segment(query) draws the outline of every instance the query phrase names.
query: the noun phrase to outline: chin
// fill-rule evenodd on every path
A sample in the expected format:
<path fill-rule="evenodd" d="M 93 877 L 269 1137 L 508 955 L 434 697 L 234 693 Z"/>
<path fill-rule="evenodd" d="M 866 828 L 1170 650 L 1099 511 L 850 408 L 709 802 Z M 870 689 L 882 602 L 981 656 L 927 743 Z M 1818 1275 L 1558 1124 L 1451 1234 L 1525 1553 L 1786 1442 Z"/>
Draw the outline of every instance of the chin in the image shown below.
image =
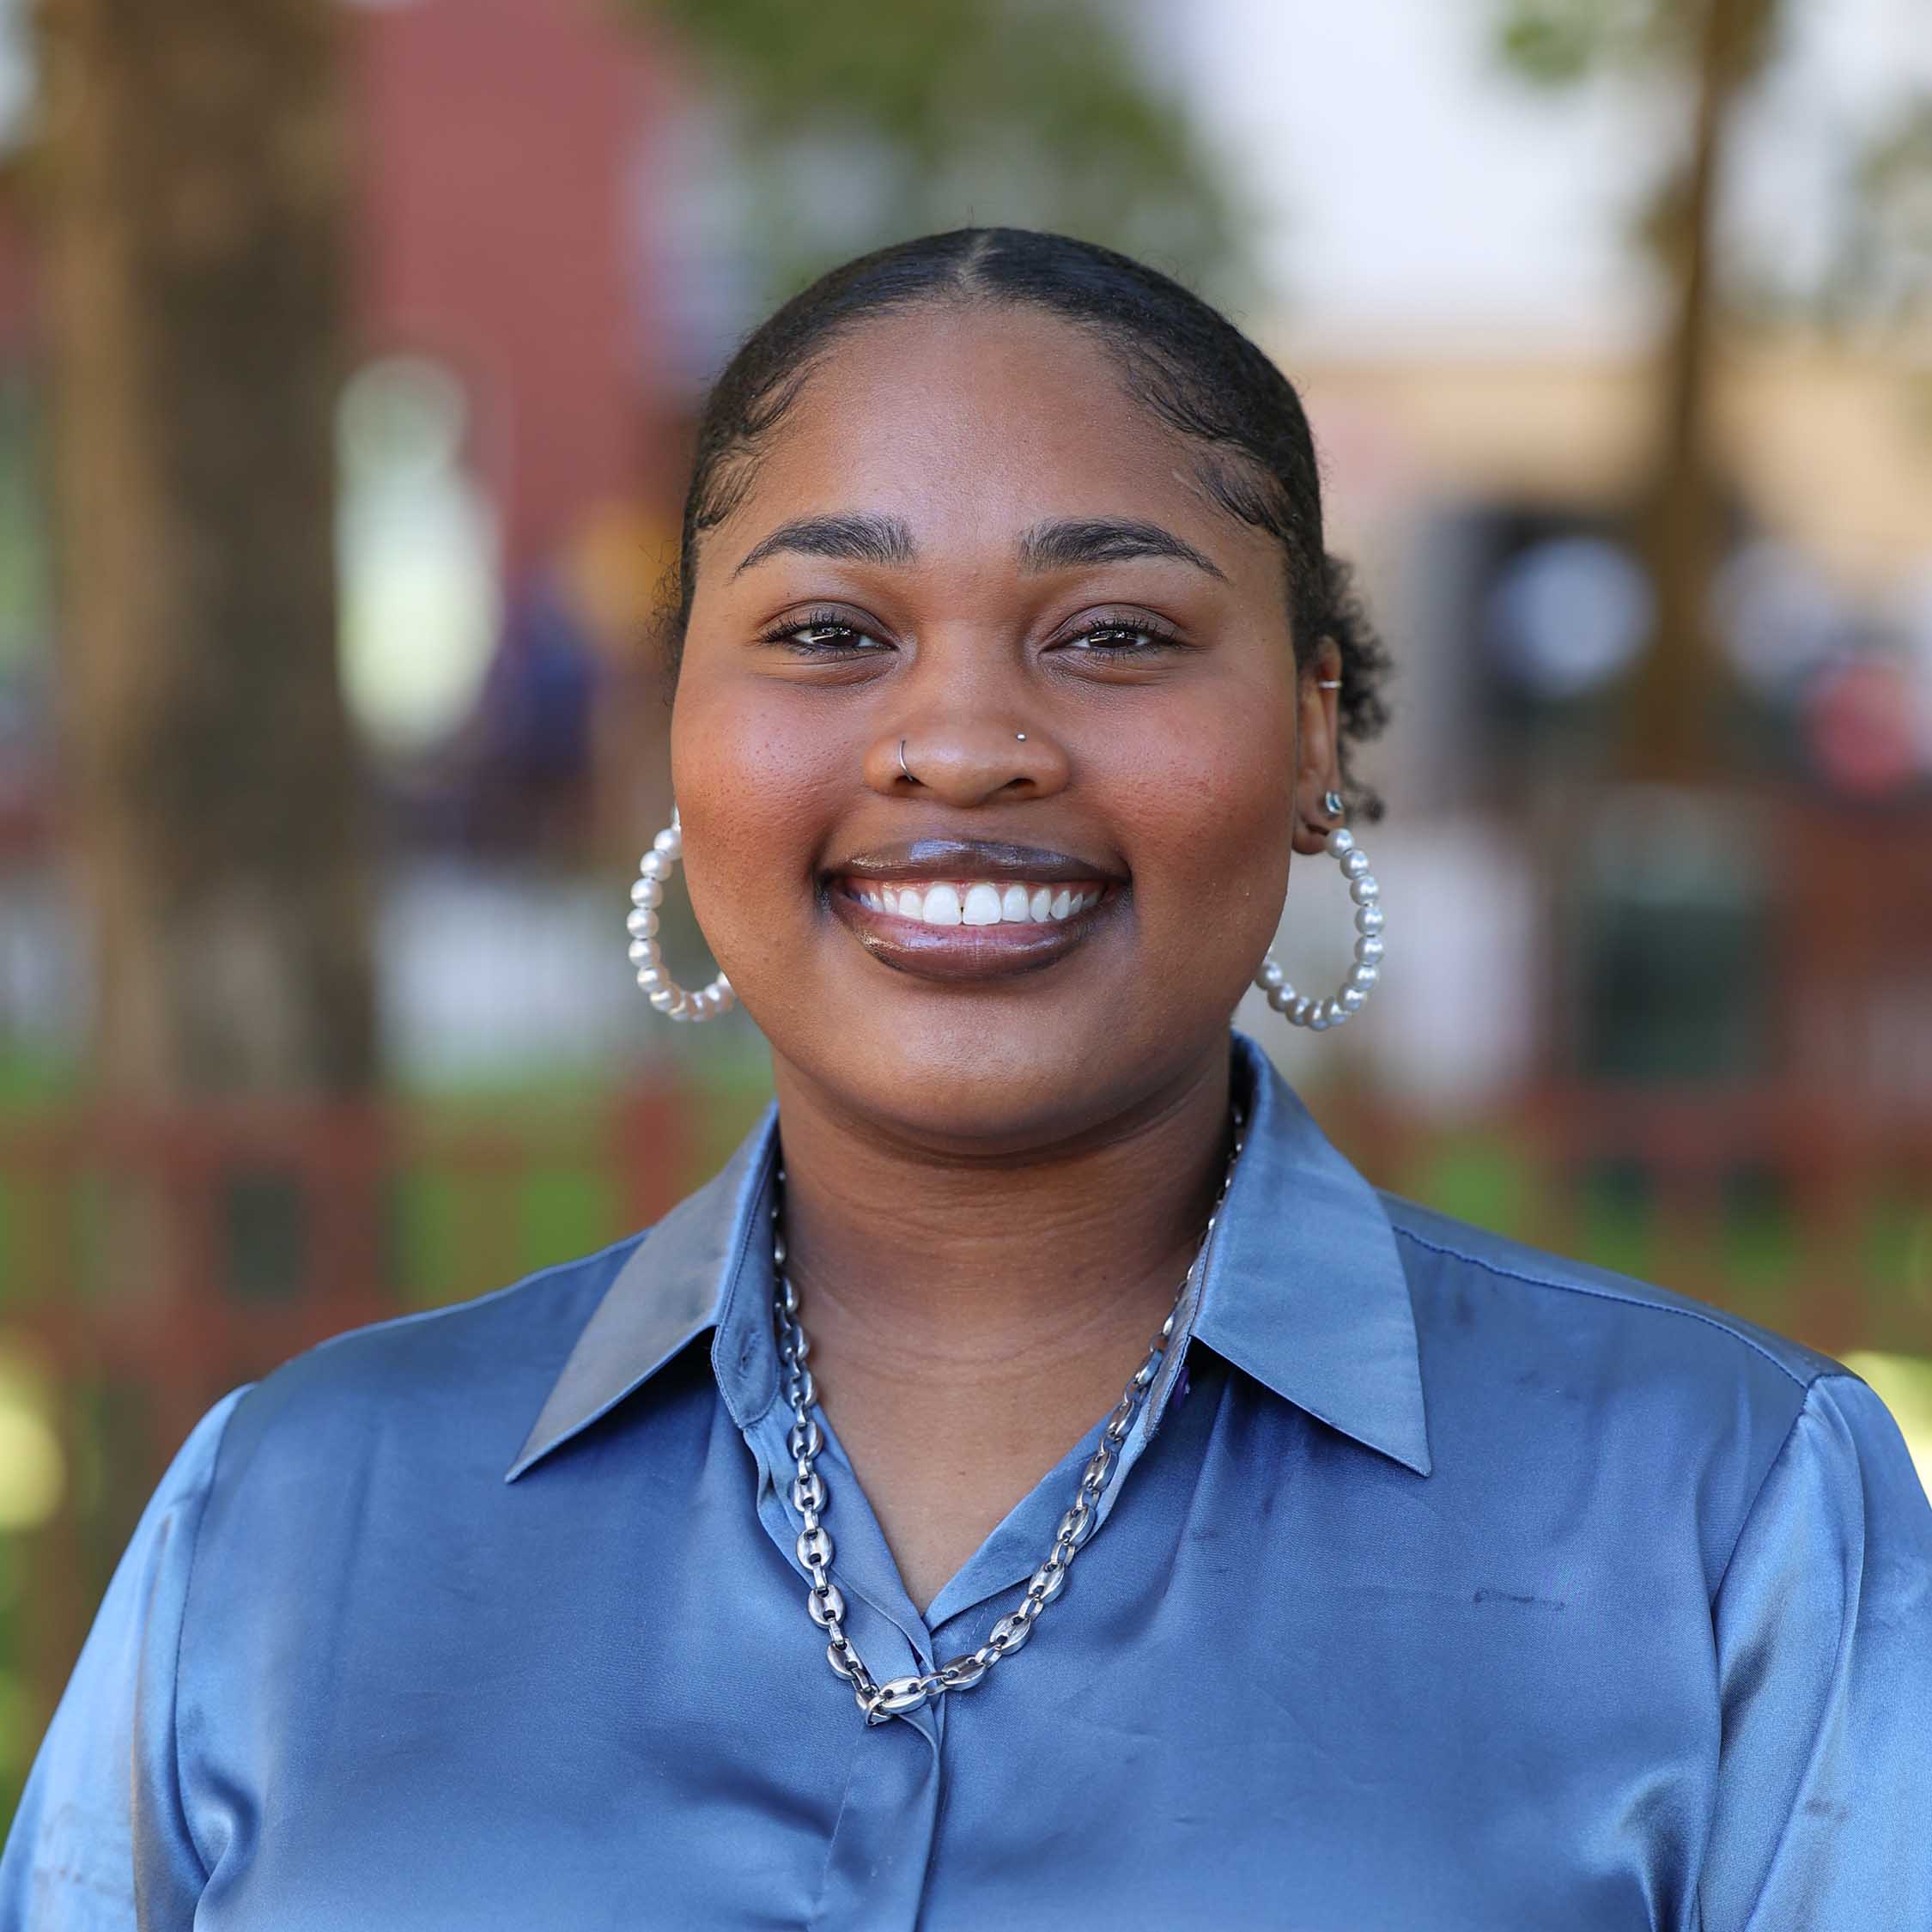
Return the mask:
<path fill-rule="evenodd" d="M 874 1037 L 856 1052 L 841 1053 L 835 1066 L 819 1070 L 819 1078 L 835 1084 L 848 1105 L 932 1145 L 983 1146 L 988 1151 L 1053 1138 L 1091 1113 L 1110 1084 L 1090 1059 L 1068 1050 L 1069 1042 L 1021 1038 L 990 1039 L 993 1028 L 976 1024 L 964 1028 L 937 1026 L 910 1036 L 888 1040 Z"/>
<path fill-rule="evenodd" d="M 1014 1024 L 1012 1017 L 980 1010 L 886 1025 L 884 1013 L 856 1016 L 790 1053 L 775 1039 L 773 1050 L 788 1072 L 813 1084 L 843 1110 L 889 1127 L 896 1138 L 958 1154 L 993 1157 L 1054 1144 L 1134 1109 L 1192 1070 L 1198 1055 L 1176 1032 L 1145 1041 L 1119 1025 L 1110 1005 L 1086 1024 L 1066 1016 L 1039 1016 L 1036 1024 Z M 1209 1030 L 1218 1038 L 1225 1035 L 1225 1017 Z"/>

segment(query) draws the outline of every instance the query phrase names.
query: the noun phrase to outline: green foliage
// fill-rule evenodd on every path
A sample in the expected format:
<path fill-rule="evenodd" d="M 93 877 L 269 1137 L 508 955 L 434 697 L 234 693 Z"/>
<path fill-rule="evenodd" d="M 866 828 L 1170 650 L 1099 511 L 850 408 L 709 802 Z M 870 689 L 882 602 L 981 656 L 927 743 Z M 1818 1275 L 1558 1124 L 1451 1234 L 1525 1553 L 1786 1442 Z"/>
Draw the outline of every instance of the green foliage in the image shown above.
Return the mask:
<path fill-rule="evenodd" d="M 1121 248 L 1226 295 L 1240 280 L 1236 209 L 1179 106 L 1151 85 L 1120 30 L 1091 0 L 925 0 L 892 7 L 852 0 L 624 0 L 670 19 L 735 111 L 734 144 L 750 177 L 744 243 L 771 281 L 759 294 L 769 301 L 845 256 L 917 233 L 981 222 L 1053 228 Z"/>
<path fill-rule="evenodd" d="M 1569 85 L 1607 65 L 1632 65 L 1650 49 L 1667 15 L 1675 11 L 1668 0 L 1502 0 L 1497 23 L 1498 48 L 1507 64 L 1528 81 L 1550 88 Z"/>
<path fill-rule="evenodd" d="M 1727 306 L 1733 313 L 1766 319 L 1807 319 L 1828 325 L 1912 325 L 1932 312 L 1932 94 L 1920 93 L 1885 127 L 1849 130 L 1842 208 L 1831 266 L 1816 285 L 1793 288 L 1770 261 L 1727 263 Z M 1531 86 L 1560 89 L 1604 74 L 1625 74 L 1709 89 L 1719 80 L 1727 112 L 1732 95 L 1757 82 L 1771 64 L 1799 0 L 1481 0 L 1490 16 L 1497 53 L 1505 66 Z M 1631 222 L 1632 238 L 1674 275 L 1699 245 L 1687 178 L 1674 156 L 1669 157 Z M 1833 0 L 1804 0 L 1820 9 Z"/>
<path fill-rule="evenodd" d="M 1498 48 L 1506 64 L 1529 82 L 1554 88 L 1575 83 L 1604 70 L 1691 69 L 1698 58 L 1710 0 L 1490 0 L 1495 15 Z M 1759 71 L 1768 59 L 1787 0 L 1735 0 L 1735 44 L 1728 52 L 1745 76 Z"/>
<path fill-rule="evenodd" d="M 1932 312 L 1932 94 L 1911 101 L 1891 125 L 1879 131 L 1864 151 L 1854 178 L 1853 209 L 1840 261 L 1841 307 L 1891 321 L 1906 322 Z"/>

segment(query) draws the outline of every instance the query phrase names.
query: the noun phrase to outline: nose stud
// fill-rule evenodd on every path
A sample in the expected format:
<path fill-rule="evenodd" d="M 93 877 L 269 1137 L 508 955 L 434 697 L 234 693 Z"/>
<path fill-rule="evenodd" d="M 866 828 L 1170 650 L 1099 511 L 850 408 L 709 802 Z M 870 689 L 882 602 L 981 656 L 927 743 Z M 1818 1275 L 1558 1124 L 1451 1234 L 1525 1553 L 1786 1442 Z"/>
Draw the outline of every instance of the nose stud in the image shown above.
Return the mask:
<path fill-rule="evenodd" d="M 1025 743 L 1027 734 L 1023 732 L 1016 733 L 1017 741 Z"/>

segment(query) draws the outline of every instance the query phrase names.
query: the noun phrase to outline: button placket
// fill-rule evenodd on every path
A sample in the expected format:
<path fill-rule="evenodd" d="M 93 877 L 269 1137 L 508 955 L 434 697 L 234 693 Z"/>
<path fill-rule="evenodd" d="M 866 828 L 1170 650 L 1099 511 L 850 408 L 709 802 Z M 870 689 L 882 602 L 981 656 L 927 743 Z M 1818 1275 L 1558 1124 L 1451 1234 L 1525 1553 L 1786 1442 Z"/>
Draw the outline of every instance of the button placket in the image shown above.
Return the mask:
<path fill-rule="evenodd" d="M 845 1598 L 846 1619 L 862 1653 L 870 1660 L 877 1648 L 876 1676 L 914 1675 L 934 1668 L 935 1653 L 930 1631 L 906 1595 L 882 1532 L 848 1464 L 840 1456 L 836 1521 L 829 1510 L 826 1522 L 837 1543 L 837 1579 Z M 775 1405 L 751 1432 L 751 1445 L 761 1470 L 760 1516 L 766 1529 L 805 1585 L 812 1580 L 797 1547 L 805 1522 L 789 1494 L 793 1466 L 786 1438 L 790 1413 Z M 937 1741 L 937 1734 L 923 1708 L 899 1717 Z M 827 1677 L 827 1695 L 841 1694 L 836 1680 Z M 854 1708 L 854 1719 L 863 1728 L 866 1720 Z"/>

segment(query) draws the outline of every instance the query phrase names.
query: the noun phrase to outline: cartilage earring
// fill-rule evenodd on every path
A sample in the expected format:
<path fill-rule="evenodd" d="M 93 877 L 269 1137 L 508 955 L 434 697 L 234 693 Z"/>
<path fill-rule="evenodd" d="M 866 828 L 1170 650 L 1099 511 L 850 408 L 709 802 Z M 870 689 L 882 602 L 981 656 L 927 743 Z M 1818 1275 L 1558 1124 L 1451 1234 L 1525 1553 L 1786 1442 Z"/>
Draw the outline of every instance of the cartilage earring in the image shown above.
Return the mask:
<path fill-rule="evenodd" d="M 702 1021 L 718 1017 L 736 1004 L 736 995 L 721 972 L 707 987 L 695 993 L 677 986 L 665 969 L 656 937 L 665 885 L 682 855 L 682 833 L 676 809 L 670 826 L 658 834 L 640 863 L 639 876 L 631 889 L 632 908 L 626 921 L 631 937 L 628 952 L 639 985 L 654 1009 L 674 1021 Z"/>
<path fill-rule="evenodd" d="M 1379 885 L 1370 872 L 1367 858 L 1346 827 L 1338 827 L 1328 834 L 1325 849 L 1336 859 L 1348 880 L 1357 933 L 1352 968 L 1336 993 L 1321 999 L 1297 993 L 1271 952 L 1266 955 L 1254 982 L 1267 996 L 1269 1005 L 1291 1024 L 1320 1031 L 1341 1024 L 1362 1007 L 1377 980 L 1384 951 L 1383 923 Z M 1331 791 L 1323 801 L 1330 814 L 1340 817 L 1343 801 Z"/>

